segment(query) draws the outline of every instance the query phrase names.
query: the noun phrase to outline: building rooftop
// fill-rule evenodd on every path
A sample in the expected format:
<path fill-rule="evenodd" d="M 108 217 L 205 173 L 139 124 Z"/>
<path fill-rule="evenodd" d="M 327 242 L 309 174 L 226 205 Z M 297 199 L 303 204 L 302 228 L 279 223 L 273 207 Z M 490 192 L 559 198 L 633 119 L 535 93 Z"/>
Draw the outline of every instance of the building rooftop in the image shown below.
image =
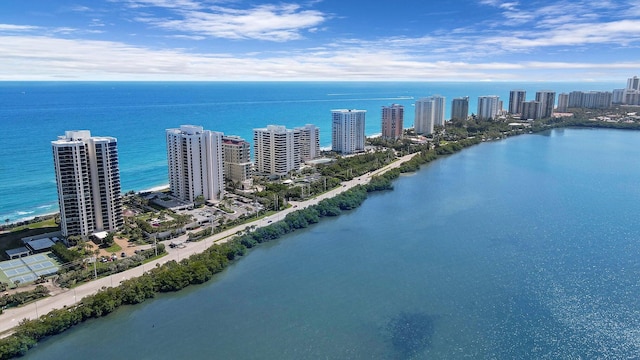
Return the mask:
<path fill-rule="evenodd" d="M 33 251 L 40 251 L 48 249 L 52 247 L 52 246 L 56 244 L 49 238 L 43 238 L 41 239 L 33 240 L 26 243 L 25 245 Z"/>

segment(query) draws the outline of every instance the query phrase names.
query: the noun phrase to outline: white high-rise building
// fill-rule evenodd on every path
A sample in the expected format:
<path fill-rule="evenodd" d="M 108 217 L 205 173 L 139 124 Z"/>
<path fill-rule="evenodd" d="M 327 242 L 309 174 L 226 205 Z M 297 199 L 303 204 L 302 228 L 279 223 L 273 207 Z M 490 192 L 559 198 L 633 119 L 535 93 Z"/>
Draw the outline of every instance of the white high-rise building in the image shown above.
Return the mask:
<path fill-rule="evenodd" d="M 625 98 L 625 94 L 627 89 L 614 89 L 612 93 L 612 103 L 615 104 L 623 104 Z"/>
<path fill-rule="evenodd" d="M 510 90 L 509 105 L 509 114 L 522 114 L 522 103 L 526 101 L 526 90 Z"/>
<path fill-rule="evenodd" d="M 499 96 L 493 95 L 487 96 L 480 96 L 478 99 L 478 103 L 477 107 L 478 109 L 477 113 L 477 117 L 482 120 L 495 119 L 498 114 L 501 110 L 500 102 Z"/>
<path fill-rule="evenodd" d="M 535 101 L 538 101 L 540 104 L 540 110 L 539 114 L 540 118 L 548 118 L 552 116 L 555 105 L 555 92 L 549 90 L 537 91 Z"/>
<path fill-rule="evenodd" d="M 301 162 L 303 162 L 314 159 L 320 156 L 319 128 L 314 125 L 310 124 L 306 124 L 305 126 L 296 128 L 294 129 L 300 132 L 299 138 L 300 146 L 300 156 Z"/>
<path fill-rule="evenodd" d="M 203 129 L 201 126 L 183 125 L 178 128 L 166 129 L 167 154 L 169 173 L 170 190 L 173 195 L 185 201 L 194 202 L 198 196 L 203 196 L 205 200 L 221 200 L 224 194 L 223 161 L 222 133 Z"/>
<path fill-rule="evenodd" d="M 434 125 L 444 126 L 445 120 L 445 97 L 437 95 L 417 100 L 415 104 L 415 108 L 414 129 L 417 134 L 432 134 L 434 130 Z"/>
<path fill-rule="evenodd" d="M 633 77 L 628 79 L 627 84 L 627 89 L 631 90 L 635 90 L 640 91 L 640 78 L 639 78 L 636 76 Z"/>
<path fill-rule="evenodd" d="M 520 115 L 522 120 L 535 120 L 540 118 L 539 111 L 540 113 L 540 103 L 534 100 L 526 102 L 526 101 L 521 104 L 521 111 Z"/>
<path fill-rule="evenodd" d="M 568 107 L 569 101 L 569 94 L 567 93 L 560 93 L 558 96 L 558 100 L 557 111 L 562 113 L 566 113 L 568 111 L 569 105 Z"/>
<path fill-rule="evenodd" d="M 89 130 L 66 131 L 64 136 L 60 136 L 57 141 L 52 141 L 52 146 L 60 211 L 62 236 L 78 235 L 85 237 L 100 231 L 117 231 L 123 224 L 122 201 L 117 146 L 117 140 L 112 137 L 92 137 Z"/>
<path fill-rule="evenodd" d="M 344 154 L 350 154 L 365 151 L 365 120 L 366 110 L 355 110 L 339 109 L 337 110 L 332 110 L 332 150 Z"/>
<path fill-rule="evenodd" d="M 599 108 L 605 109 L 611 107 L 612 103 L 612 93 L 604 91 L 590 91 L 584 93 L 582 107 L 594 109 Z"/>
<path fill-rule="evenodd" d="M 265 128 L 254 129 L 254 144 L 255 166 L 257 172 L 259 173 L 272 175 L 285 176 L 292 170 L 298 171 L 300 167 L 300 131 L 296 130 L 288 129 L 284 126 L 274 125 L 269 125 Z"/>
<path fill-rule="evenodd" d="M 636 76 L 631 77 L 633 78 L 628 78 L 627 85 L 625 89 L 617 89 L 613 91 L 612 98 L 612 103 L 628 105 L 640 105 L 640 79 Z"/>

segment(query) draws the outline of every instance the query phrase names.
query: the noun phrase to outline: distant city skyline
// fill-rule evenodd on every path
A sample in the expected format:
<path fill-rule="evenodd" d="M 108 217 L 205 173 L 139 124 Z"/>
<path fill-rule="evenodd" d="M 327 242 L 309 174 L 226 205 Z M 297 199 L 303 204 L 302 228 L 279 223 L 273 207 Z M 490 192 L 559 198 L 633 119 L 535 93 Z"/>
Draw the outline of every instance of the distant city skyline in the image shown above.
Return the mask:
<path fill-rule="evenodd" d="M 466 0 L 439 3 L 412 1 L 389 7 L 359 0 L 344 2 L 323 0 L 305 2 L 185 0 L 90 0 L 30 1 L 7 0 L 0 3 L 0 56 L 3 60 L 0 81 L 49 80 L 159 80 L 226 80 L 237 81 L 288 80 L 320 80 L 497 81 L 609 81 L 622 78 L 640 68 L 640 3 L 636 0 L 603 1 L 577 0 L 524 2 L 497 0 Z"/>

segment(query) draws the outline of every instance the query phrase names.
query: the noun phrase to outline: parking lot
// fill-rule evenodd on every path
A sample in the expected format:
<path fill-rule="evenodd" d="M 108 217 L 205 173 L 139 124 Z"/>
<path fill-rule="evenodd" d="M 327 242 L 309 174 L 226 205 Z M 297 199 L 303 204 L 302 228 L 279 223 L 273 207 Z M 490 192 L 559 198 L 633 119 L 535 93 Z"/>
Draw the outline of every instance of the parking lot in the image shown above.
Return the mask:
<path fill-rule="evenodd" d="M 223 219 L 227 219 L 225 221 L 234 220 L 243 215 L 248 216 L 256 213 L 256 208 L 260 209 L 262 206 L 259 204 L 254 205 L 251 200 L 237 195 L 229 194 L 222 202 L 215 204 L 208 204 L 203 207 L 192 209 L 179 210 L 178 214 L 189 214 L 194 220 L 200 224 L 209 224 L 212 219 L 214 223 L 218 223 Z"/>

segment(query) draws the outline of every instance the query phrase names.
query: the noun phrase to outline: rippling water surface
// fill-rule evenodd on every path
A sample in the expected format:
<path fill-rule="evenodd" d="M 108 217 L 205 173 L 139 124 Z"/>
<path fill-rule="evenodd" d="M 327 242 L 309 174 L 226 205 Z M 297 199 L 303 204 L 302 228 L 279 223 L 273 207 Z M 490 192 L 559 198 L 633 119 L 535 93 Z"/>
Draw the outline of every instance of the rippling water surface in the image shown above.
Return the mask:
<path fill-rule="evenodd" d="M 256 249 L 207 284 L 175 294 L 164 295 L 139 306 L 123 308 L 106 318 L 88 322 L 42 343 L 27 355 L 27 359 L 109 359 L 126 357 L 140 359 L 429 359 L 494 358 L 501 359 L 634 358 L 640 354 L 640 227 L 637 220 L 640 201 L 640 132 L 607 130 L 566 130 L 539 135 L 529 135 L 479 145 L 433 163 L 395 182 L 395 190 L 371 196 L 359 209 Z"/>

